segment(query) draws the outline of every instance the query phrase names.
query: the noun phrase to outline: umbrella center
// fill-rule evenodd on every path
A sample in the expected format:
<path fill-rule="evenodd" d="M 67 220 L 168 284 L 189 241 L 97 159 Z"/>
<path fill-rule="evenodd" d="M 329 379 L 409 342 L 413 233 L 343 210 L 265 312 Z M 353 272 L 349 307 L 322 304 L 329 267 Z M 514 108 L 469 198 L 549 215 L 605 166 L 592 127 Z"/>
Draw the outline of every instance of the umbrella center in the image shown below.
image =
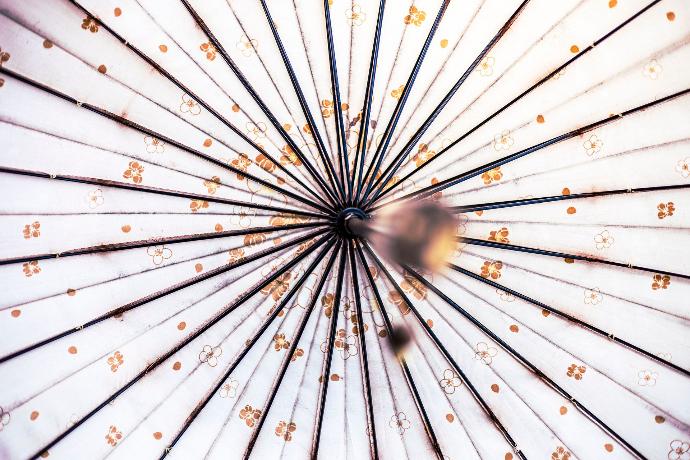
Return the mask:
<path fill-rule="evenodd" d="M 356 238 L 365 236 L 365 222 L 368 218 L 367 214 L 359 208 L 350 207 L 342 210 L 338 215 L 335 222 L 336 231 L 342 236 L 346 238 Z"/>

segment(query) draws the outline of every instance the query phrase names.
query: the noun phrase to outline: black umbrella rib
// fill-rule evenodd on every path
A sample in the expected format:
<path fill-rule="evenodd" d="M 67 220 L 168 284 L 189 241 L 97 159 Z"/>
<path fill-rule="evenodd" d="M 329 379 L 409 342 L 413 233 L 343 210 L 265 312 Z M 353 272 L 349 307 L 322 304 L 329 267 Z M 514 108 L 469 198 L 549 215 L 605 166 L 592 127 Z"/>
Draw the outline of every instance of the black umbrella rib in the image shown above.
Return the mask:
<path fill-rule="evenodd" d="M 306 222 L 308 223 L 290 224 L 278 226 L 256 227 L 240 230 L 234 230 L 165 237 L 155 237 L 144 240 L 99 245 L 82 248 L 70 249 L 65 251 L 59 252 L 37 254 L 12 258 L 0 259 L 0 266 L 5 265 L 21 263 L 37 260 L 43 260 L 118 251 L 141 248 L 150 246 L 174 244 L 238 236 L 259 233 L 269 233 L 273 232 L 306 228 L 325 226 L 324 222 Z"/>
<path fill-rule="evenodd" d="M 378 198 L 385 196 L 398 186 L 422 169 L 486 124 L 514 104 L 552 78 L 568 66 L 589 52 L 604 41 L 661 1 L 662 0 L 654 0 L 646 6 L 594 42 L 572 57 L 521 93 L 515 97 L 451 143 L 440 151 L 434 156 L 407 174 L 399 181 L 392 185 L 387 189 L 381 192 Z"/>
<path fill-rule="evenodd" d="M 226 118 L 210 106 L 209 104 L 162 67 L 155 61 L 130 43 L 105 23 L 101 18 L 97 18 L 88 10 L 75 0 L 68 0 L 72 3 L 89 17 L 97 21 L 100 25 L 125 46 L 150 65 L 163 76 L 207 110 L 218 120 L 244 141 L 261 154 L 265 155 L 268 159 L 306 191 L 310 193 L 321 202 L 322 205 L 327 206 L 320 196 L 298 178 L 286 167 L 261 147 L 252 140 L 243 132 L 234 125 Z"/>
<path fill-rule="evenodd" d="M 678 184 L 672 185 L 610 190 L 594 192 L 588 192 L 573 194 L 566 194 L 533 198 L 512 200 L 456 206 L 451 208 L 451 211 L 458 214 L 486 210 L 499 209 L 558 201 L 576 199 L 616 195 L 631 193 L 639 193 L 674 190 L 690 188 L 690 184 Z"/>
<path fill-rule="evenodd" d="M 369 363 L 368 359 L 361 301 L 354 246 L 351 239 L 349 241 L 350 269 L 353 282 L 354 295 L 357 319 L 357 329 L 359 337 L 361 351 L 360 360 L 360 364 L 362 371 L 363 386 L 365 390 L 365 400 L 367 411 L 367 420 L 369 428 L 370 444 L 371 455 L 373 459 L 379 459 L 378 448 L 378 443 L 376 435 L 373 404 L 369 371 Z"/>
<path fill-rule="evenodd" d="M 345 134 L 338 76 L 337 70 L 337 66 L 330 14 L 329 0 L 324 0 L 324 13 L 329 59 L 329 65 L 334 109 L 336 117 L 335 121 L 336 129 L 336 139 L 338 155 L 341 166 L 341 185 L 344 194 L 347 181 L 347 197 L 342 201 L 349 204 L 352 196 L 352 183 L 349 176 L 349 162 Z"/>
<path fill-rule="evenodd" d="M 233 311 L 266 286 L 302 260 L 325 242 L 329 235 L 324 235 L 311 247 L 293 259 L 253 288 L 244 293 L 227 307 L 208 322 L 154 361 L 118 390 L 64 431 L 29 458 L 36 460 L 43 454 L 75 430 L 103 408 L 118 397 L 161 364 L 201 335 Z"/>
<path fill-rule="evenodd" d="M 318 454 L 320 442 L 320 437 L 322 428 L 329 382 L 330 380 L 330 372 L 337 327 L 337 322 L 343 286 L 343 281 L 345 269 L 345 263 L 347 255 L 347 246 L 343 246 L 340 257 L 338 274 L 336 284 L 336 288 L 333 306 L 330 321 L 328 335 L 328 344 L 323 363 L 317 410 L 316 424 L 313 435 L 310 459 L 315 460 L 318 458 Z"/>
<path fill-rule="evenodd" d="M 454 264 L 447 265 L 454 270 L 465 275 L 495 288 L 500 289 L 536 306 L 555 314 L 588 330 L 635 351 L 655 361 L 673 369 L 681 373 L 686 376 L 690 376 L 690 371 L 670 362 L 627 341 L 616 337 L 613 333 L 609 333 L 599 328 L 562 311 L 550 306 L 494 281 L 482 277 L 468 270 Z"/>
<path fill-rule="evenodd" d="M 272 406 L 296 349 L 323 287 L 337 255 L 342 244 L 342 240 L 338 240 L 337 246 L 329 258 L 326 269 L 322 274 L 317 288 L 313 291 L 312 298 L 293 339 L 289 349 L 278 372 L 277 377 L 273 384 L 270 394 L 265 407 L 253 431 L 244 455 L 245 460 L 249 459 L 268 414 Z M 314 261 L 300 280 L 305 280 L 314 269 L 317 264 L 321 263 L 327 252 L 327 250 L 332 246 L 328 246 Z M 216 389 L 220 389 L 220 382 Z M 229 371 L 226 378 L 230 376 Z M 258 335 L 254 338 L 258 339 Z"/>
<path fill-rule="evenodd" d="M 434 36 L 451 0 L 443 0 L 423 46 L 405 85 L 404 89 L 384 132 L 381 141 L 376 150 L 369 167 L 364 177 L 364 183 L 369 178 L 366 188 L 362 197 L 357 197 L 358 206 L 367 200 L 367 198 L 372 189 L 376 173 L 379 169 L 385 155 L 392 136 L 413 86 L 429 47 Z"/>
<path fill-rule="evenodd" d="M 358 200 L 361 190 L 363 182 L 364 166 L 366 154 L 368 132 L 371 114 L 371 107 L 377 67 L 379 49 L 383 18 L 386 0 L 379 0 L 379 7 L 377 20 L 368 73 L 365 96 L 360 121 L 360 128 L 355 158 L 355 170 L 358 170 L 357 186 L 355 192 L 355 200 Z"/>
<path fill-rule="evenodd" d="M 188 0 L 180 0 L 192 17 L 196 23 L 204 32 L 233 73 L 238 79 L 242 85 L 259 107 L 264 114 L 288 145 L 300 159 L 316 182 L 319 186 L 326 194 L 331 201 L 331 205 L 336 206 L 337 199 L 318 172 L 289 135 L 269 109 L 253 87 L 229 55 L 225 49 L 193 7 L 189 4 Z"/>
<path fill-rule="evenodd" d="M 266 205 L 256 204 L 208 195 L 184 192 L 168 189 L 137 184 L 133 184 L 97 178 L 57 174 L 52 174 L 40 171 L 29 170 L 0 166 L 0 173 L 19 175 L 40 178 L 76 183 L 116 188 L 120 189 L 180 198 L 185 198 L 193 200 L 200 200 L 217 203 L 237 206 L 274 212 L 282 214 L 286 213 L 322 219 L 328 217 L 323 215 L 294 209 L 277 207 Z"/>
<path fill-rule="evenodd" d="M 369 255 L 394 287 L 407 306 L 408 305 L 420 324 L 453 369 L 467 386 L 473 397 L 481 407 L 507 442 L 521 459 L 526 460 L 524 453 L 519 449 L 517 444 L 504 426 L 467 376 L 419 313 L 415 306 L 406 295 L 399 287 L 390 273 L 380 260 L 373 252 L 369 246 L 365 244 L 364 247 Z M 360 248 L 360 257 L 363 266 L 366 266 L 366 260 L 364 255 Z M 373 285 L 374 281 L 373 277 L 366 269 L 365 271 L 369 278 L 369 282 Z M 382 306 L 380 296 L 376 296 L 378 301 Z"/>
<path fill-rule="evenodd" d="M 411 267 L 403 266 L 404 269 L 428 288 L 450 306 L 460 313 L 464 317 L 503 348 L 507 352 L 563 397 L 567 399 L 580 410 L 592 421 L 604 431 L 615 439 L 631 453 L 641 459 L 645 458 L 639 451 L 620 435 L 595 415 L 585 406 L 579 401 L 572 396 L 564 389 L 515 349 L 493 332 L 480 321 L 456 303 L 434 285 L 416 272 Z"/>
<path fill-rule="evenodd" d="M 310 264 L 303 275 L 288 292 L 271 314 L 264 322 L 259 329 L 247 343 L 244 348 L 234 360 L 228 369 L 202 401 L 197 405 L 186 419 L 183 425 L 171 442 L 165 449 L 160 457 L 161 460 L 167 456 L 201 412 L 208 404 L 212 398 L 220 389 L 241 362 L 294 296 L 300 289 L 306 280 L 323 258 L 333 246 L 336 240 L 331 237 L 330 241 L 326 246 Z M 262 412 L 262 417 L 254 429 L 252 440 L 258 437 L 265 415 L 268 411 L 268 407 Z M 294 344 L 298 339 L 293 340 L 293 347 L 288 351 L 285 361 L 289 364 L 291 357 L 294 352 Z M 329 260 L 329 269 L 335 257 L 336 248 Z M 319 291 L 326 277 L 325 273 L 320 282 Z M 299 336 L 306 325 L 306 319 L 301 326 Z M 310 253 L 315 250 L 315 246 L 306 251 Z M 305 318 L 309 319 L 309 314 L 305 312 Z"/>
<path fill-rule="evenodd" d="M 667 275 L 684 279 L 690 279 L 690 274 L 684 274 L 658 269 L 641 266 L 591 257 L 546 250 L 524 246 L 510 244 L 465 237 L 456 237 L 457 241 L 472 245 L 487 247 L 504 250 L 520 252 L 582 261 L 586 262 L 597 263 L 624 268 L 649 272 L 663 275 Z"/>
<path fill-rule="evenodd" d="M 0 358 L 0 364 L 8 361 L 26 353 L 37 349 L 57 340 L 102 322 L 108 319 L 125 313 L 131 310 L 206 280 L 280 251 L 325 233 L 327 229 L 322 229 L 262 251 L 239 260 L 234 263 L 218 267 L 214 269 L 138 299 L 114 309 L 85 323 L 59 333 Z"/>
<path fill-rule="evenodd" d="M 399 168 L 401 164 L 434 121 L 471 74 L 495 45 L 507 32 L 528 4 L 530 0 L 524 0 L 522 2 L 504 24 L 487 44 L 431 113 L 384 171 L 381 176 L 372 186 L 376 191 L 364 206 L 374 201 L 380 196 L 388 182 Z M 380 183 L 381 187 L 377 188 Z"/>
<path fill-rule="evenodd" d="M 344 202 L 345 194 L 341 185 L 337 180 L 337 174 L 333 164 L 327 151 L 322 137 L 317 128 L 312 114 L 310 110 L 302 89 L 293 68 L 269 10 L 265 0 L 260 0 L 263 10 L 287 71 L 305 117 L 308 125 L 315 138 L 317 148 L 328 173 L 329 180 L 334 191 L 338 192 Z"/>
<path fill-rule="evenodd" d="M 252 180 L 266 187 L 290 197 L 313 208 L 330 215 L 334 212 L 329 208 L 324 207 L 308 199 L 232 166 L 227 164 L 220 160 L 199 151 L 123 117 L 85 102 L 81 102 L 71 96 L 10 70 L 5 67 L 0 67 L 0 72 L 10 76 L 31 86 L 42 90 L 66 101 L 70 102 L 99 115 L 145 134 L 159 139 L 179 149 L 208 161 L 213 164 L 228 170 Z"/>
<path fill-rule="evenodd" d="M 452 186 L 482 174 L 494 168 L 501 166 L 550 146 L 578 136 L 637 112 L 645 110 L 690 93 L 690 87 L 664 97 L 627 110 L 619 114 L 613 115 L 568 132 L 552 138 L 532 146 L 454 176 L 431 186 L 426 187 L 369 209 L 370 212 L 394 203 L 411 199 L 423 199 Z"/>

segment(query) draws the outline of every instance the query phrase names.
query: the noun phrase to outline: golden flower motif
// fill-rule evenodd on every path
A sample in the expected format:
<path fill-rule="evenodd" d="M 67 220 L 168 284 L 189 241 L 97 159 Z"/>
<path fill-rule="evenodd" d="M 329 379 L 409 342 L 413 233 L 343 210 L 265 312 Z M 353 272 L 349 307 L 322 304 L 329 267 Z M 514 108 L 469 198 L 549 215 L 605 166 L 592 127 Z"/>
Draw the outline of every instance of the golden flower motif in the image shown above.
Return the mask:
<path fill-rule="evenodd" d="M 322 308 L 323 306 L 325 316 L 329 318 L 331 317 L 334 305 L 334 294 L 332 293 L 328 293 L 323 296 L 322 296 L 321 300 Z"/>
<path fill-rule="evenodd" d="M 128 165 L 128 169 L 123 172 L 123 178 L 127 179 L 131 179 L 134 184 L 140 184 L 143 180 L 143 176 L 144 166 L 139 163 L 140 162 L 135 161 L 131 161 Z"/>
<path fill-rule="evenodd" d="M 407 294 L 411 294 L 418 300 L 422 300 L 426 297 L 427 293 L 427 289 L 425 285 L 418 279 L 406 271 L 403 275 L 404 279 L 401 284 L 402 290 Z"/>
<path fill-rule="evenodd" d="M 661 66 L 655 58 L 649 62 L 643 67 L 643 75 L 644 75 L 652 80 L 656 80 L 660 77 L 663 70 L 662 66 Z"/>
<path fill-rule="evenodd" d="M 295 256 L 297 256 L 301 254 L 309 248 L 315 244 L 315 240 L 312 239 L 304 242 L 300 244 L 295 252 Z"/>
<path fill-rule="evenodd" d="M 214 176 L 209 180 L 204 180 L 203 184 L 207 189 L 208 193 L 212 195 L 215 194 L 220 184 L 220 179 L 218 176 Z"/>
<path fill-rule="evenodd" d="M 149 153 L 163 153 L 165 148 L 165 143 L 161 140 L 155 137 L 149 136 L 144 136 L 144 140 L 146 147 L 146 151 Z"/>
<path fill-rule="evenodd" d="M 269 224 L 272 226 L 282 226 L 307 222 L 309 219 L 305 217 L 291 214 L 278 214 L 269 218 Z"/>
<path fill-rule="evenodd" d="M 33 223 L 25 225 L 23 231 L 23 235 L 24 239 L 36 238 L 40 236 L 40 222 L 34 221 Z"/>
<path fill-rule="evenodd" d="M 285 165 L 292 164 L 297 167 L 302 165 L 302 161 L 293 149 L 288 145 L 284 145 L 281 150 L 283 153 L 279 160 L 281 164 L 285 166 Z"/>
<path fill-rule="evenodd" d="M 219 396 L 222 398 L 234 398 L 236 395 L 236 391 L 238 387 L 239 383 L 237 380 L 231 378 L 227 382 L 223 384 L 219 391 Z"/>
<path fill-rule="evenodd" d="M 458 375 L 454 371 L 450 369 L 445 369 L 442 377 L 439 382 L 440 385 L 446 394 L 452 394 L 455 392 L 456 388 L 460 386 L 462 382 Z"/>
<path fill-rule="evenodd" d="M 497 349 L 494 347 L 490 347 L 487 343 L 483 342 L 478 342 L 475 348 L 475 359 L 480 360 L 486 365 L 490 365 L 493 359 L 497 354 Z"/>
<path fill-rule="evenodd" d="M 390 94 L 394 99 L 399 100 L 401 97 L 405 87 L 405 85 L 401 85 L 396 89 L 392 90 Z"/>
<path fill-rule="evenodd" d="M 207 42 L 200 45 L 200 50 L 205 53 L 206 57 L 209 61 L 213 61 L 216 57 L 217 52 L 217 48 L 210 42 Z"/>
<path fill-rule="evenodd" d="M 182 102 L 180 106 L 180 112 L 185 113 L 189 113 L 192 115 L 199 115 L 201 111 L 201 108 L 199 104 L 186 93 L 182 95 Z"/>
<path fill-rule="evenodd" d="M 285 334 L 277 334 L 275 335 L 274 336 L 274 349 L 277 353 L 278 352 L 282 349 L 283 349 L 287 350 L 290 346 L 290 341 L 289 341 L 285 338 Z"/>
<path fill-rule="evenodd" d="M 241 248 L 234 248 L 236 249 L 231 249 L 229 252 L 229 258 L 228 262 L 229 264 L 233 264 L 242 261 L 244 258 L 244 250 Z"/>
<path fill-rule="evenodd" d="M 110 367 L 112 372 L 116 372 L 120 366 L 124 363 L 123 356 L 120 351 L 115 351 L 114 354 L 107 359 L 107 363 Z"/>
<path fill-rule="evenodd" d="M 245 405 L 245 407 L 240 410 L 239 417 L 240 419 L 245 421 L 246 425 L 249 427 L 253 427 L 254 425 L 260 418 L 262 413 L 260 409 L 255 409 L 250 405 Z"/>
<path fill-rule="evenodd" d="M 351 356 L 357 355 L 358 351 L 357 344 L 357 339 L 355 335 L 347 335 L 347 331 L 344 329 L 339 329 L 336 335 L 336 338 L 334 342 L 334 347 L 340 352 L 341 356 L 344 360 L 348 359 Z"/>
<path fill-rule="evenodd" d="M 560 446 L 556 448 L 556 450 L 552 453 L 551 458 L 551 460 L 569 460 L 571 453 L 561 446 Z"/>
<path fill-rule="evenodd" d="M 260 292 L 264 295 L 268 295 L 270 294 L 275 301 L 279 301 L 282 296 L 286 293 L 289 287 L 292 275 L 289 270 L 278 277 L 267 285 L 262 288 Z"/>
<path fill-rule="evenodd" d="M 239 153 L 237 158 L 233 159 L 230 163 L 230 165 L 237 169 L 246 173 L 248 168 L 251 163 L 251 161 L 246 153 Z M 240 173 L 237 173 L 237 179 L 240 181 L 245 180 L 246 176 Z"/>
<path fill-rule="evenodd" d="M 209 207 L 209 203 L 205 200 L 192 200 L 190 203 L 190 208 L 193 213 L 195 213 L 201 209 L 205 209 Z"/>
<path fill-rule="evenodd" d="M 169 259 L 172 255 L 172 251 L 164 245 L 157 246 L 149 246 L 147 249 L 147 254 L 152 257 L 152 262 L 153 260 L 154 265 L 160 265 L 164 260 Z"/>
<path fill-rule="evenodd" d="M 256 39 L 251 39 L 245 35 L 242 35 L 239 40 L 236 44 L 237 49 L 239 49 L 243 56 L 248 57 L 252 55 L 256 50 L 258 43 Z"/>
<path fill-rule="evenodd" d="M 214 347 L 210 345 L 205 345 L 200 353 L 198 357 L 200 362 L 208 364 L 211 367 L 215 367 L 218 363 L 217 358 L 222 354 L 222 350 L 220 346 L 216 346 Z"/>
<path fill-rule="evenodd" d="M 260 244 L 266 241 L 266 237 L 267 238 L 265 233 L 253 233 L 251 234 L 245 235 L 244 240 L 244 245 L 247 246 L 252 246 Z"/>
<path fill-rule="evenodd" d="M 406 418 L 406 414 L 403 412 L 399 412 L 393 415 L 389 421 L 389 426 L 397 430 L 399 435 L 402 436 L 406 430 L 410 428 L 411 424 L 409 420 Z"/>
<path fill-rule="evenodd" d="M 419 145 L 417 153 L 411 158 L 415 163 L 417 167 L 419 167 L 431 159 L 436 153 L 435 151 L 429 149 L 427 144 L 423 143 Z"/>
<path fill-rule="evenodd" d="M 481 276 L 484 278 L 495 280 L 499 279 L 501 276 L 501 270 L 503 267 L 502 261 L 496 261 L 492 262 L 488 261 L 485 261 L 481 269 Z"/>
<path fill-rule="evenodd" d="M 603 295 L 601 293 L 599 288 L 597 287 L 591 289 L 584 289 L 584 303 L 591 305 L 596 305 L 600 303 L 603 299 Z"/>
<path fill-rule="evenodd" d="M 348 22 L 351 26 L 358 26 L 362 25 L 366 18 L 366 14 L 362 10 L 361 6 L 357 3 L 353 3 L 351 8 L 346 11 L 345 15 Z"/>
<path fill-rule="evenodd" d="M 293 362 L 297 360 L 298 358 L 303 356 L 304 354 L 304 350 L 300 348 L 297 348 L 294 352 L 291 358 L 292 363 Z"/>
<path fill-rule="evenodd" d="M 595 244 L 597 249 L 600 250 L 610 247 L 614 242 L 614 238 L 610 234 L 608 230 L 604 230 L 604 231 L 594 237 Z"/>
<path fill-rule="evenodd" d="M 276 168 L 276 164 L 272 160 L 262 153 L 257 156 L 255 160 L 257 165 L 266 171 L 270 173 L 274 172 Z"/>
<path fill-rule="evenodd" d="M 643 386 L 654 386 L 658 377 L 658 373 L 648 370 L 643 370 L 638 372 L 638 385 Z"/>
<path fill-rule="evenodd" d="M 398 292 L 393 291 L 389 293 L 387 300 L 391 303 L 397 306 L 402 315 L 406 315 L 410 312 L 410 308 L 407 304 L 403 298 Z"/>
<path fill-rule="evenodd" d="M 514 145 L 514 139 L 510 134 L 510 130 L 505 130 L 500 133 L 495 135 L 492 143 L 494 150 L 498 152 L 503 150 L 507 150 Z"/>
<path fill-rule="evenodd" d="M 85 30 L 87 30 L 93 33 L 94 33 L 98 32 L 99 28 L 98 21 L 97 23 L 96 19 L 90 16 L 88 16 L 82 20 L 81 28 Z"/>
<path fill-rule="evenodd" d="M 116 446 L 118 442 L 123 438 L 122 433 L 115 425 L 111 425 L 109 428 L 107 433 L 105 437 L 107 444 L 112 446 Z"/>
<path fill-rule="evenodd" d="M 568 377 L 572 377 L 576 380 L 582 380 L 586 371 L 586 366 L 574 364 L 574 363 L 568 367 L 567 372 L 566 372 Z"/>
<path fill-rule="evenodd" d="M 670 450 L 667 455 L 669 460 L 688 460 L 690 457 L 690 443 L 678 440 L 671 441 L 669 446 Z"/>
<path fill-rule="evenodd" d="M 603 142 L 596 134 L 592 134 L 583 144 L 583 146 L 588 156 L 591 156 L 599 152 L 603 146 Z"/>
<path fill-rule="evenodd" d="M 503 174 L 499 166 L 483 173 L 481 177 L 485 185 L 489 185 L 493 182 L 501 180 Z"/>
<path fill-rule="evenodd" d="M 26 277 L 30 277 L 36 274 L 40 273 L 41 269 L 37 260 L 36 260 L 25 263 L 23 263 L 22 266 L 23 272 Z"/>
<path fill-rule="evenodd" d="M 509 243 L 509 231 L 506 227 L 502 227 L 502 228 L 498 230 L 490 231 L 490 236 L 489 234 L 488 240 L 502 243 Z"/>
<path fill-rule="evenodd" d="M 686 158 L 678 161 L 676 166 L 675 169 L 683 178 L 687 178 L 690 177 L 690 157 Z"/>
<path fill-rule="evenodd" d="M 664 203 L 663 202 L 657 205 L 658 214 L 657 214 L 659 219 L 664 219 L 664 218 L 672 216 L 675 210 L 675 206 L 673 202 L 670 202 Z"/>
<path fill-rule="evenodd" d="M 482 60 L 477 67 L 476 70 L 482 76 L 488 76 L 492 75 L 495 61 L 495 58 L 489 56 L 485 56 Z"/>
<path fill-rule="evenodd" d="M 416 6 L 412 5 L 409 9 L 409 14 L 404 17 L 404 23 L 410 25 L 408 24 L 412 24 L 416 26 L 420 26 L 426 17 L 426 13 L 423 11 L 418 9 Z"/>
<path fill-rule="evenodd" d="M 654 290 L 663 289 L 667 289 L 670 284 L 670 276 L 668 275 L 655 274 L 653 277 L 652 288 Z"/>
<path fill-rule="evenodd" d="M 288 423 L 284 421 L 280 421 L 276 427 L 275 432 L 276 436 L 281 437 L 286 441 L 291 441 L 294 433 L 297 428 L 296 424 L 293 422 Z"/>

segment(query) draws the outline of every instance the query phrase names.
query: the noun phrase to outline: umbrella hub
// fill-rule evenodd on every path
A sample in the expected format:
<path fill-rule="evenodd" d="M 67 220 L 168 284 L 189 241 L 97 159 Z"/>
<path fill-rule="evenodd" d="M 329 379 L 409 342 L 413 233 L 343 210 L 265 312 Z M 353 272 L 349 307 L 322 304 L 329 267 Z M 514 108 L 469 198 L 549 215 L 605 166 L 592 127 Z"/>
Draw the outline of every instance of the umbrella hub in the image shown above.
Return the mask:
<path fill-rule="evenodd" d="M 362 209 L 351 207 L 342 210 L 336 218 L 335 225 L 336 230 L 342 237 L 351 238 L 366 237 L 366 226 L 365 221 L 368 220 L 368 216 Z"/>

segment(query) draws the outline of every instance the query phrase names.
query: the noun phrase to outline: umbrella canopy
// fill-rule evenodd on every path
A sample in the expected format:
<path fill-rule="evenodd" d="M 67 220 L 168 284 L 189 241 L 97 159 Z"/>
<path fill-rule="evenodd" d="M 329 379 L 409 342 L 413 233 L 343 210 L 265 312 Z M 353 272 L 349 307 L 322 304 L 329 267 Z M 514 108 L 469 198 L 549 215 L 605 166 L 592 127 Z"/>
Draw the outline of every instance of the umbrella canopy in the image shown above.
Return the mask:
<path fill-rule="evenodd" d="M 690 459 L 690 3 L 682 0 L 371 0 L 174 0 L 0 0 L 0 288 L 0 458 L 267 458 L 612 459 L 617 458 Z M 458 217 L 454 248 L 440 272 L 407 266 L 381 254 L 368 238 L 350 234 L 343 222 L 352 216 L 368 218 L 422 199 L 440 203 Z"/>

